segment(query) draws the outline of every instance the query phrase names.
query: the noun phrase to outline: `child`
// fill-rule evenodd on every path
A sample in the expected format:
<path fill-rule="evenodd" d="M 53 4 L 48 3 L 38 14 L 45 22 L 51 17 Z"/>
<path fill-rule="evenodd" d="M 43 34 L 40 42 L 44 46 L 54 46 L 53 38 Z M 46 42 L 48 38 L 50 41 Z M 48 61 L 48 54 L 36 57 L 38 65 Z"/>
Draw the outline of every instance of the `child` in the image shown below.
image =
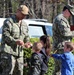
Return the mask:
<path fill-rule="evenodd" d="M 50 37 L 45 35 L 44 35 L 40 37 L 40 43 L 41 41 L 43 48 L 42 46 L 42 50 L 40 52 L 42 55 L 43 62 L 41 71 L 41 75 L 43 75 L 47 72 L 48 68 L 49 55 L 50 53 L 51 48 L 50 41 Z"/>
<path fill-rule="evenodd" d="M 29 71 L 29 75 L 40 75 L 41 71 L 41 67 L 42 61 L 40 51 L 42 48 L 42 44 L 39 42 L 35 42 L 33 45 L 32 49 L 33 51 L 31 58 L 31 66 Z"/>
<path fill-rule="evenodd" d="M 65 42 L 64 49 L 64 53 L 62 54 L 51 54 L 51 56 L 57 59 L 61 60 L 61 75 L 73 75 L 74 61 L 74 56 L 71 52 L 74 48 L 74 44 L 71 42 Z"/>

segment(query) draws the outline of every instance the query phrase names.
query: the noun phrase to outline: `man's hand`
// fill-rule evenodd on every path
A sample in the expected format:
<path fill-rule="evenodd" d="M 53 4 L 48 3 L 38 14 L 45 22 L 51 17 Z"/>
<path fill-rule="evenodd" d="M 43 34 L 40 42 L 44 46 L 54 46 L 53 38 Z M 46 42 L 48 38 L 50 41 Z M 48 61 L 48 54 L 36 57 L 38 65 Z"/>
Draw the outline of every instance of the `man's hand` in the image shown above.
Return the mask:
<path fill-rule="evenodd" d="M 17 39 L 16 44 L 22 46 L 26 48 L 28 48 L 32 47 L 32 43 L 28 42 L 26 43 L 22 42 L 24 41 L 18 40 Z"/>
<path fill-rule="evenodd" d="M 28 42 L 24 44 L 25 49 L 26 48 L 28 48 L 32 47 L 32 43 L 30 42 Z"/>
<path fill-rule="evenodd" d="M 17 45 L 24 46 L 24 42 L 20 40 L 17 40 L 16 43 Z"/>

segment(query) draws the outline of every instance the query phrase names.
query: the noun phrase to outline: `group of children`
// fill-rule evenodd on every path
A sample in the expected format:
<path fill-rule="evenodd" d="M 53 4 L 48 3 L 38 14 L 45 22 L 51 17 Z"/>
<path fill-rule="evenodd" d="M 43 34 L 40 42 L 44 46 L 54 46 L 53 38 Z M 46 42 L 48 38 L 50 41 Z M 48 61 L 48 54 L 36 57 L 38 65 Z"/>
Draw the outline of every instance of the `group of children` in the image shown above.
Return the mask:
<path fill-rule="evenodd" d="M 33 54 L 32 52 L 31 60 L 30 63 L 31 61 L 31 66 L 29 71 L 29 75 L 43 75 L 47 72 L 48 68 L 48 65 L 49 57 L 51 57 L 61 60 L 61 75 L 73 75 L 74 61 L 74 56 L 71 52 L 74 48 L 74 44 L 71 42 L 65 42 L 64 49 L 64 53 L 62 54 L 52 54 L 50 53 L 51 51 L 50 37 L 45 35 L 44 35 L 40 37 L 40 41 L 39 42 L 35 42 L 32 47 Z"/>

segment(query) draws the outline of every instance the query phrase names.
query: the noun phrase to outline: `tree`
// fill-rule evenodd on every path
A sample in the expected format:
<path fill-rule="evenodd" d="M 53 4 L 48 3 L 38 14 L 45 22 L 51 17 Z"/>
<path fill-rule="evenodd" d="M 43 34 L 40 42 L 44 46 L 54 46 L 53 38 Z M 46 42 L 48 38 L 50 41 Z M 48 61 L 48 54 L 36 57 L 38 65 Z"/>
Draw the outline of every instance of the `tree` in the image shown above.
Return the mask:
<path fill-rule="evenodd" d="M 68 1 L 71 3 L 74 1 L 72 0 L 0 0 L 0 8 L 1 6 L 0 13 L 0 17 L 6 17 L 10 16 L 10 15 L 15 13 L 16 11 L 16 10 L 20 4 L 25 4 L 29 7 L 30 11 L 29 14 L 30 12 L 29 16 L 31 16 L 28 18 L 41 18 L 39 19 L 43 18 L 46 19 L 50 22 L 53 22 L 53 18 L 58 14 L 60 13 L 63 7 L 63 5 L 68 4 Z"/>

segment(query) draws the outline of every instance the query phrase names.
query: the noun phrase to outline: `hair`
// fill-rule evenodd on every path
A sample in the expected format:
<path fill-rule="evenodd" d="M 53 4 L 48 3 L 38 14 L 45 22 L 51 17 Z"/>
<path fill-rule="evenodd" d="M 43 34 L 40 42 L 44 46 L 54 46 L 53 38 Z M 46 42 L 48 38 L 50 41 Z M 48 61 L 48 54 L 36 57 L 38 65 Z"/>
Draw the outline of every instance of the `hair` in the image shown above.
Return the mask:
<path fill-rule="evenodd" d="M 71 15 L 73 14 L 70 12 L 69 8 L 66 7 L 66 6 L 64 6 L 63 11 L 65 11 L 67 9 Z"/>
<path fill-rule="evenodd" d="M 71 49 L 70 50 L 71 52 L 74 48 L 74 43 L 70 42 L 65 42 L 66 47 Z"/>
<path fill-rule="evenodd" d="M 39 42 L 35 42 L 32 47 L 35 51 L 40 51 L 42 48 L 42 44 Z"/>
<path fill-rule="evenodd" d="M 50 37 L 48 36 L 44 35 L 40 37 L 40 40 L 43 41 L 44 45 L 45 45 L 45 49 L 46 49 L 51 47 L 50 42 Z"/>
<path fill-rule="evenodd" d="M 64 10 L 69 9 L 65 6 L 64 5 L 63 11 L 66 11 Z"/>

